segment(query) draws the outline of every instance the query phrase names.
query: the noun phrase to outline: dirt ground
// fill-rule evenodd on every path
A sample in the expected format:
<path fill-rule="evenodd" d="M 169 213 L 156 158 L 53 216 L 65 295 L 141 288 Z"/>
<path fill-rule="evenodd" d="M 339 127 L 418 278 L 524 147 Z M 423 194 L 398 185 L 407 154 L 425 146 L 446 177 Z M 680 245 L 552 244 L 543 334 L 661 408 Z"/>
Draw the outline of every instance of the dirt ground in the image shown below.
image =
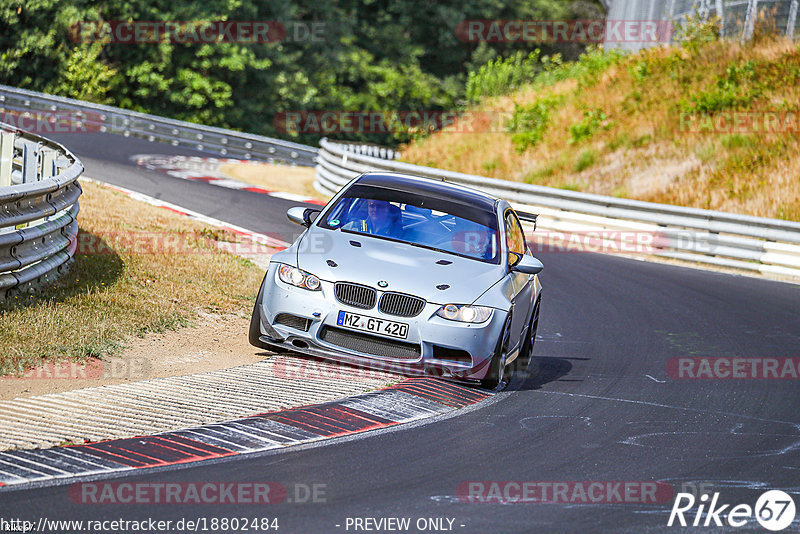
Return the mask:
<path fill-rule="evenodd" d="M 43 366 L 30 371 L 24 377 L 0 379 L 0 400 L 62 392 L 76 389 L 123 383 L 153 378 L 194 374 L 253 363 L 268 357 L 266 353 L 249 345 L 247 337 L 250 316 L 231 314 L 223 315 L 202 313 L 196 325 L 169 332 L 148 335 L 143 338 L 132 338 L 127 340 L 125 349 L 116 356 L 84 365 L 69 363 Z"/>

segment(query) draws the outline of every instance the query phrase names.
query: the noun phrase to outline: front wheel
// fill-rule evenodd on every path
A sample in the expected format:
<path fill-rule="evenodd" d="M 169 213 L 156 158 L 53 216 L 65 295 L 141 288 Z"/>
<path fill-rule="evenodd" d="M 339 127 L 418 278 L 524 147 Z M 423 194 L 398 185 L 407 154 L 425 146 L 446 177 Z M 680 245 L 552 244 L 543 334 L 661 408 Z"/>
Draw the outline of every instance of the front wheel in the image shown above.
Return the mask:
<path fill-rule="evenodd" d="M 505 323 L 502 331 L 498 339 L 497 347 L 491 361 L 489 370 L 485 378 L 481 380 L 481 385 L 488 389 L 494 389 L 507 378 L 506 375 L 507 370 L 506 361 L 510 341 L 511 327 L 511 317 L 510 314 Z"/>
<path fill-rule="evenodd" d="M 267 349 L 267 345 L 259 339 L 261 335 L 260 324 L 260 303 L 262 295 L 262 289 L 260 289 L 258 295 L 257 295 L 255 304 L 251 318 L 249 329 L 249 340 L 250 344 L 258 348 Z"/>
<path fill-rule="evenodd" d="M 250 323 L 248 336 L 250 344 L 257 348 L 266 350 L 270 350 L 277 353 L 288 352 L 285 348 L 271 345 L 260 340 L 261 333 L 260 324 L 260 303 L 262 298 L 264 281 L 261 286 L 261 287 L 257 296 Z"/>

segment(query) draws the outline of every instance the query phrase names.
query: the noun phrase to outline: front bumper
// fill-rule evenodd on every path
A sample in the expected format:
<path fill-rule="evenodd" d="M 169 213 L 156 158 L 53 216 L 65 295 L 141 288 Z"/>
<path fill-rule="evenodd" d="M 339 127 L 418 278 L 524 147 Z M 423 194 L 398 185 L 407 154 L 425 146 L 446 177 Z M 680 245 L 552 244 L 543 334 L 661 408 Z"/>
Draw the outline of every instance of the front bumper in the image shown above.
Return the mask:
<path fill-rule="evenodd" d="M 275 278 L 278 263 L 271 263 L 264 281 L 262 300 L 258 303 L 260 314 L 261 341 L 318 357 L 410 375 L 429 375 L 462 380 L 478 380 L 485 377 L 507 315 L 506 311 L 496 309 L 489 320 L 480 324 L 461 323 L 447 320 L 434 314 L 442 304 L 427 303 L 420 314 L 412 318 L 400 317 L 383 313 L 376 307 L 366 310 L 349 306 L 338 301 L 334 295 L 334 283 L 321 281 L 321 291 L 310 291 L 285 284 Z M 408 336 L 404 340 L 342 328 L 337 325 L 338 312 L 342 310 L 370 317 L 409 324 Z M 279 314 L 288 314 L 307 319 L 309 323 L 293 326 L 274 322 Z M 397 350 L 392 350 L 392 345 L 398 346 Z"/>

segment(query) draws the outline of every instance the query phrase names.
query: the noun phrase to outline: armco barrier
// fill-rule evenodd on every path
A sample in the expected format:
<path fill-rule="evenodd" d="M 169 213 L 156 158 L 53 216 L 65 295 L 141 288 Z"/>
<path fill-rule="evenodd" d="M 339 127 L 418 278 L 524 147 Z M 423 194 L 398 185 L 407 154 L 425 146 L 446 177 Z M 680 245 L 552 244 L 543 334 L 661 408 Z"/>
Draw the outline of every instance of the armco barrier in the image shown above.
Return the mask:
<path fill-rule="evenodd" d="M 31 129 L 24 126 L 26 121 L 25 112 L 31 116 L 31 122 L 41 119 L 49 120 L 62 118 L 69 122 L 70 131 L 105 132 L 137 137 L 153 142 L 162 142 L 232 158 L 250 159 L 307 166 L 314 166 L 317 148 L 272 138 L 175 120 L 77 100 L 0 85 L 0 118 L 5 113 L 20 120 L 22 129 Z"/>
<path fill-rule="evenodd" d="M 593 232 L 633 231 L 656 236 L 651 253 L 660 256 L 775 275 L 800 278 L 800 223 L 773 219 L 609 197 L 501 180 L 420 166 L 357 153 L 348 145 L 323 139 L 320 143 L 314 187 L 322 193 L 333 195 L 344 185 L 362 172 L 378 170 L 407 173 L 439 180 L 445 180 L 476 188 L 505 199 L 521 210 L 539 212 L 538 229 L 575 234 Z"/>
<path fill-rule="evenodd" d="M 17 130 L 0 122 L 0 300 L 13 294 L 30 291 L 53 280 L 67 269 L 74 253 L 78 229 L 77 219 L 81 189 L 77 180 L 83 171 L 82 163 L 64 147 L 43 137 Z"/>

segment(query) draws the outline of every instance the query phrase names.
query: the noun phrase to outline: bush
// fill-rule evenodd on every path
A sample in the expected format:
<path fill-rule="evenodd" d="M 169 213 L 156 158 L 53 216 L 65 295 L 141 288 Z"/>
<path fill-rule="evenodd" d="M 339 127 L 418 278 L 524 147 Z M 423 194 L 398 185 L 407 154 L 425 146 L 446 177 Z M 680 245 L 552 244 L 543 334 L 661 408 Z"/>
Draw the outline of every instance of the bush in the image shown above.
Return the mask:
<path fill-rule="evenodd" d="M 508 93 L 524 84 L 532 82 L 540 71 L 542 67 L 539 61 L 540 50 L 536 49 L 527 56 L 521 51 L 507 58 L 498 58 L 480 67 L 478 71 L 469 73 L 466 85 L 466 96 L 468 100 L 475 102 L 486 96 L 496 96 Z"/>
<path fill-rule="evenodd" d="M 682 47 L 695 54 L 707 43 L 719 40 L 720 36 L 720 21 L 718 17 L 712 17 L 708 19 L 703 19 L 698 13 L 687 17 L 684 21 L 677 24 L 675 31 L 675 40 L 681 43 Z"/>
<path fill-rule="evenodd" d="M 562 103 L 563 98 L 550 96 L 539 99 L 530 105 L 524 106 L 515 105 L 514 112 L 505 129 L 512 134 L 511 139 L 517 151 L 521 153 L 540 142 L 548 125 L 551 111 Z"/>
<path fill-rule="evenodd" d="M 624 56 L 624 52 L 614 49 L 606 51 L 591 45 L 576 61 L 564 63 L 560 54 L 540 57 L 540 50 L 536 50 L 525 57 L 521 51 L 508 58 L 498 58 L 482 66 L 477 72 L 473 71 L 469 73 L 466 88 L 467 99 L 475 103 L 483 96 L 496 96 L 510 93 L 517 88 L 526 84 L 545 87 L 570 78 L 576 78 L 580 87 L 585 87 L 596 83 L 599 75 L 611 66 L 620 62 Z"/>
<path fill-rule="evenodd" d="M 551 85 L 560 81 L 572 78 L 576 79 L 579 87 L 587 87 L 595 84 L 598 80 L 600 75 L 610 67 L 620 62 L 625 56 L 624 52 L 615 49 L 607 50 L 591 46 L 574 62 L 562 63 L 560 56 L 557 54 L 549 58 L 545 56 L 542 60 L 544 69 L 534 82 L 543 86 Z"/>
<path fill-rule="evenodd" d="M 598 108 L 593 110 L 585 111 L 583 120 L 579 123 L 573 124 L 568 128 L 571 136 L 569 143 L 574 144 L 579 142 L 592 136 L 598 128 L 609 129 L 611 126 L 604 111 Z"/>
<path fill-rule="evenodd" d="M 700 92 L 696 95 L 691 97 L 691 104 L 683 103 L 684 111 L 689 113 L 700 112 L 712 113 L 718 111 L 749 105 L 761 92 L 756 82 L 755 65 L 751 60 L 738 65 L 733 63 L 727 67 L 725 75 L 718 77 L 715 86 L 708 90 Z"/>
<path fill-rule="evenodd" d="M 645 81 L 652 73 L 649 63 L 644 59 L 642 59 L 629 66 L 628 70 L 632 77 L 635 81 L 640 83 Z"/>

